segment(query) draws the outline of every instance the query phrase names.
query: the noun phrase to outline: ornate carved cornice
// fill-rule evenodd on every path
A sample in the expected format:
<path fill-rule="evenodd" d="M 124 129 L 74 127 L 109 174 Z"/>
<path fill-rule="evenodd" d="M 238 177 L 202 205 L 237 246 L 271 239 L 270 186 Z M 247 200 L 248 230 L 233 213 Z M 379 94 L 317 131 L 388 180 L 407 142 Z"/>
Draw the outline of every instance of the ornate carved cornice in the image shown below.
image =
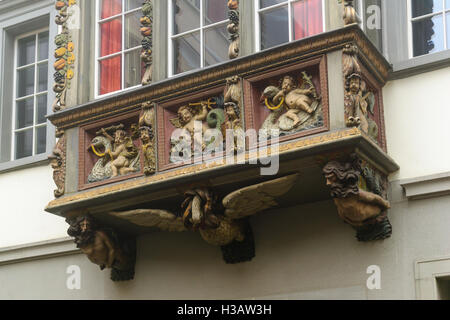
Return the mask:
<path fill-rule="evenodd" d="M 61 111 L 49 116 L 50 121 L 57 127 L 63 129 L 71 128 L 97 119 L 119 114 L 132 110 L 139 110 L 141 103 L 148 101 L 161 102 L 194 92 L 220 85 L 225 85 L 227 78 L 233 76 L 246 77 L 271 68 L 284 66 L 332 51 L 341 50 L 347 44 L 355 44 L 359 49 L 358 56 L 360 60 L 382 85 L 386 82 L 390 69 L 390 65 L 367 38 L 357 25 L 351 25 L 344 28 L 321 34 L 248 56 L 239 58 L 219 65 L 204 69 L 182 76 L 172 78 L 134 90 Z"/>

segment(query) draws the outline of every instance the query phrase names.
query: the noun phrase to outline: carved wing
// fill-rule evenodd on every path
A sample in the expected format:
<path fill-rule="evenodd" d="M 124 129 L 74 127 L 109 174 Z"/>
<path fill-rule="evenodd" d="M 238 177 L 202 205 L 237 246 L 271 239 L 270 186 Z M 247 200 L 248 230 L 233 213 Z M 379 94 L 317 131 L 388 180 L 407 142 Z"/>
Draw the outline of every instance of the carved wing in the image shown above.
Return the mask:
<path fill-rule="evenodd" d="M 180 122 L 179 118 L 177 117 L 178 118 L 169 119 L 169 120 L 172 124 L 175 127 L 180 129 L 183 128 L 183 127 Z"/>
<path fill-rule="evenodd" d="M 182 218 L 177 216 L 170 212 L 164 210 L 150 209 L 139 209 L 135 210 L 120 212 L 110 212 L 110 215 L 114 216 L 118 218 L 126 220 L 136 225 L 144 227 L 155 227 L 160 229 L 164 231 L 177 232 L 187 231 L 184 225 Z"/>
<path fill-rule="evenodd" d="M 255 214 L 261 211 L 278 205 L 276 198 L 286 193 L 291 189 L 298 177 L 298 174 L 293 174 L 288 176 L 257 184 L 234 191 L 225 197 L 222 202 L 225 209 L 225 215 L 233 219 L 238 219 Z"/>

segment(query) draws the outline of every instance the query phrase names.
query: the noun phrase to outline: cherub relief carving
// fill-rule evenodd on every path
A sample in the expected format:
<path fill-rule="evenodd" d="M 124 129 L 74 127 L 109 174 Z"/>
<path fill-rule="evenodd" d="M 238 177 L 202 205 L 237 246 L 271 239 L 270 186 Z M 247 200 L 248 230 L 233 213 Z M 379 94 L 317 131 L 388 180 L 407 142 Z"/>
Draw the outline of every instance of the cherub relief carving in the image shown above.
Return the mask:
<path fill-rule="evenodd" d="M 135 172 L 140 170 L 140 156 L 138 151 L 131 138 L 124 129 L 124 125 L 120 123 L 120 125 L 107 128 L 102 128 L 97 132 L 97 136 L 93 139 L 89 148 L 94 154 L 100 158 L 94 166 L 88 178 L 88 182 L 95 182 Z"/>
<path fill-rule="evenodd" d="M 170 120 L 171 124 L 179 129 L 185 129 L 190 134 L 191 140 L 191 149 L 194 150 L 198 145 L 203 152 L 208 146 L 214 147 L 223 141 L 217 141 L 213 140 L 206 141 L 203 135 L 209 129 L 217 129 L 222 135 L 224 139 L 223 125 L 225 121 L 225 117 L 223 101 L 223 96 L 211 98 L 205 101 L 194 102 L 180 107 L 177 112 L 178 117 Z M 180 140 L 171 140 L 172 146 L 171 151 L 171 155 L 178 155 L 178 150 L 183 144 Z M 195 123 L 201 122 L 201 135 L 195 135 Z M 173 160 L 171 156 L 171 162 Z"/>
<path fill-rule="evenodd" d="M 352 226 L 357 232 L 357 238 L 361 241 L 367 241 L 384 239 L 390 237 L 392 232 L 392 228 L 387 217 L 387 211 L 390 207 L 389 202 L 381 197 L 381 196 L 370 191 L 363 190 L 359 187 L 362 171 L 360 163 L 356 155 L 352 155 L 350 160 L 346 162 L 331 161 L 324 167 L 323 172 L 326 179 L 327 186 L 331 188 L 331 195 L 337 208 L 338 214 L 344 221 Z"/>
<path fill-rule="evenodd" d="M 290 76 L 284 76 L 280 81 L 279 87 L 269 86 L 264 89 L 261 100 L 271 112 L 263 124 L 262 129 L 270 130 L 271 129 L 277 129 L 286 134 L 300 131 L 310 126 L 318 126 L 321 120 L 321 113 L 317 112 L 320 106 L 320 99 L 311 78 L 306 72 L 302 72 L 302 84 L 300 87 L 295 79 Z"/>
<path fill-rule="evenodd" d="M 206 188 L 196 188 L 185 193 L 185 200 L 182 205 L 183 213 L 179 215 L 164 210 L 148 209 L 134 210 L 122 212 L 115 212 L 109 213 L 116 217 L 127 220 L 139 226 L 148 227 L 156 227 L 168 231 L 198 231 L 203 239 L 210 244 L 222 247 L 224 259 L 227 263 L 237 263 L 251 260 L 254 256 L 254 246 L 250 228 L 247 218 L 257 213 L 278 205 L 277 199 L 288 192 L 298 179 L 298 173 L 239 189 L 220 199 L 211 190 Z"/>
<path fill-rule="evenodd" d="M 78 248 L 85 254 L 92 263 L 99 265 L 100 269 L 103 270 L 106 268 L 112 269 L 110 278 L 114 281 L 124 281 L 134 279 L 134 270 L 136 250 L 134 239 L 126 238 L 120 239 L 118 235 L 111 229 L 102 229 L 91 215 L 87 215 L 74 218 L 65 219 L 70 226 L 67 232 L 69 236 L 74 237 Z"/>

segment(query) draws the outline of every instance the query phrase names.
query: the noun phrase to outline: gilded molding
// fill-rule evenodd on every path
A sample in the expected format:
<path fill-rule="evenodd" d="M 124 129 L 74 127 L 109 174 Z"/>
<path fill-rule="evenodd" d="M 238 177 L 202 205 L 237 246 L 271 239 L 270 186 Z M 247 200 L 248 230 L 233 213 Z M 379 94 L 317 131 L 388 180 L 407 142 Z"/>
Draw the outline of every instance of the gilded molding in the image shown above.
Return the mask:
<path fill-rule="evenodd" d="M 61 30 L 55 38 L 56 49 L 54 53 L 56 60 L 54 64 L 55 73 L 54 74 L 54 84 L 53 89 L 56 95 L 55 99 L 52 106 L 53 112 L 57 112 L 66 108 L 66 99 L 67 91 L 70 87 L 71 81 L 74 76 L 74 68 L 75 56 L 73 52 L 74 48 L 67 22 L 70 17 L 69 8 L 76 4 L 76 0 L 64 0 L 55 2 L 55 7 L 58 11 L 54 22 L 61 27 Z"/>

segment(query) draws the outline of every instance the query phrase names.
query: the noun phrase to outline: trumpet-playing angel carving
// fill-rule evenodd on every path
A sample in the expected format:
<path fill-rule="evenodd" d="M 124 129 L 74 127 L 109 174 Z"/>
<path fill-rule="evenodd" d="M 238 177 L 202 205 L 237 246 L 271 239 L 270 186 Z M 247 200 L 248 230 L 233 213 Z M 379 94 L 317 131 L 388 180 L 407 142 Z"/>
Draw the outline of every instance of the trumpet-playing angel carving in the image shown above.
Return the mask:
<path fill-rule="evenodd" d="M 150 209 L 144 209 L 109 213 L 116 217 L 127 220 L 137 225 L 145 227 L 155 227 L 165 231 L 181 232 L 190 230 L 199 232 L 201 236 L 207 243 L 222 247 L 224 259 L 227 263 L 237 263 L 251 260 L 254 256 L 254 245 L 250 226 L 247 218 L 262 211 L 276 206 L 280 203 L 276 200 L 292 188 L 298 177 L 298 173 L 288 176 L 249 186 L 239 189 L 223 197 L 220 204 L 216 195 L 209 188 L 198 188 L 185 193 L 186 198 L 182 205 L 183 215 L 177 215 L 166 210 Z"/>

